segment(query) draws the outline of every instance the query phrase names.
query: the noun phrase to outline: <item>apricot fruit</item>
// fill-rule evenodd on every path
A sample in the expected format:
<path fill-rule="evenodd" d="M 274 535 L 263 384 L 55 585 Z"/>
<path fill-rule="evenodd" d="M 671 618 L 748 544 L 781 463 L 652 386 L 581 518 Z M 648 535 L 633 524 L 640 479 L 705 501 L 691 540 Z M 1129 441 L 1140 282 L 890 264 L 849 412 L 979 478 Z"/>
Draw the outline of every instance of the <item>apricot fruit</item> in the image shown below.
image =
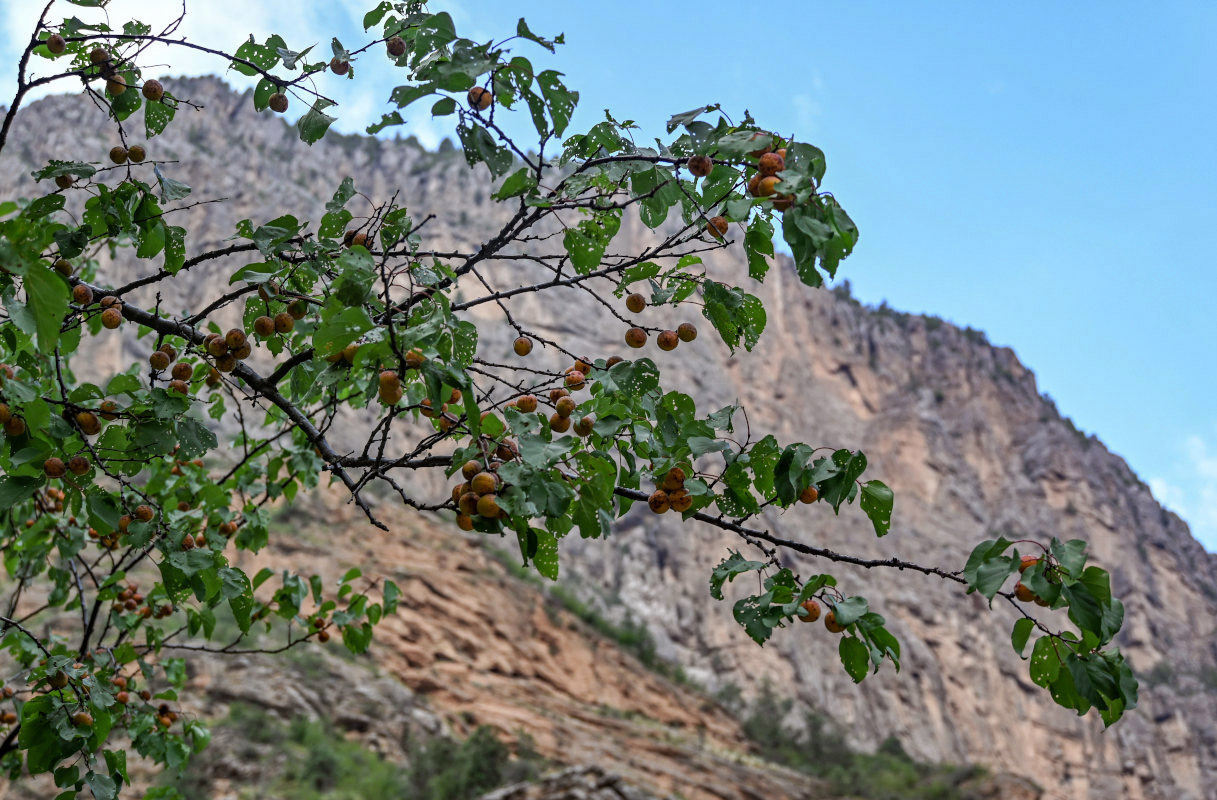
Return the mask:
<path fill-rule="evenodd" d="M 287 96 L 279 91 L 271 95 L 268 100 L 268 107 L 273 111 L 277 113 L 283 113 L 287 110 L 289 102 Z"/>
<path fill-rule="evenodd" d="M 493 519 L 499 516 L 500 509 L 497 503 L 497 498 L 495 494 L 485 494 L 479 497 L 477 503 L 477 510 L 478 514 L 484 517 Z"/>
<path fill-rule="evenodd" d="M 116 307 L 111 307 L 104 310 L 101 315 L 101 320 L 103 327 L 113 330 L 118 328 L 121 324 L 123 319 L 122 314 L 120 309 Z"/>
<path fill-rule="evenodd" d="M 577 408 L 577 404 L 575 400 L 568 396 L 562 396 L 555 404 L 555 409 L 557 414 L 564 418 L 570 417 Z"/>
<path fill-rule="evenodd" d="M 632 327 L 625 333 L 625 341 L 628 346 L 635 349 L 642 348 L 646 343 L 647 339 L 647 335 L 646 331 L 638 327 Z"/>
<path fill-rule="evenodd" d="M 468 91 L 467 98 L 469 106 L 478 110 L 485 110 L 491 105 L 493 98 L 489 90 L 482 87 L 475 86 Z"/>
<path fill-rule="evenodd" d="M 239 361 L 248 358 L 252 353 L 252 348 L 249 342 L 247 341 L 235 350 L 232 353 L 233 358 Z"/>
<path fill-rule="evenodd" d="M 697 335 L 697 328 L 691 323 L 686 322 L 679 325 L 676 332 L 680 340 L 684 342 L 690 342 L 696 339 Z"/>
<path fill-rule="evenodd" d="M 146 152 L 143 146 L 137 144 L 128 148 L 127 155 L 129 161 L 133 163 L 142 163 L 146 157 Z"/>
<path fill-rule="evenodd" d="M 100 432 L 100 423 L 97 417 L 94 413 L 87 411 L 79 411 L 74 417 L 77 425 L 85 435 L 94 435 Z"/>
<path fill-rule="evenodd" d="M 409 369 L 419 369 L 426 360 L 422 353 L 416 349 L 412 349 L 405 354 L 404 359 L 405 366 Z"/>
<path fill-rule="evenodd" d="M 301 320 L 307 315 L 308 309 L 308 303 L 301 299 L 295 299 L 289 303 L 286 310 L 295 320 Z"/>
<path fill-rule="evenodd" d="M 800 621 L 806 623 L 812 623 L 817 621 L 821 615 L 821 606 L 814 598 L 810 598 L 800 606 L 806 611 L 806 615 L 799 617 Z"/>
<path fill-rule="evenodd" d="M 680 340 L 678 334 L 674 331 L 670 330 L 666 330 L 657 335 L 656 345 L 663 351 L 670 351 L 674 349 L 678 346 Z"/>
<path fill-rule="evenodd" d="M 523 413 L 533 413 L 537 410 L 538 404 L 538 399 L 533 395 L 529 394 L 521 397 L 516 401 L 516 406 L 519 411 Z"/>
<path fill-rule="evenodd" d="M 639 313 L 643 311 L 647 304 L 643 295 L 638 293 L 632 293 L 626 297 L 626 306 L 629 311 L 633 313 Z"/>
<path fill-rule="evenodd" d="M 0 403 L 0 425 L 7 423 L 12 417 L 12 413 L 10 407 L 4 403 Z"/>
<path fill-rule="evenodd" d="M 236 358 L 230 352 L 220 356 L 215 359 L 215 368 L 222 373 L 229 373 L 233 371 L 237 364 Z"/>
<path fill-rule="evenodd" d="M 336 56 L 330 60 L 329 67 L 333 74 L 340 76 L 346 75 L 349 71 L 350 65 L 348 61 L 343 60 Z"/>
<path fill-rule="evenodd" d="M 95 65 L 104 64 L 110 60 L 110 53 L 102 47 L 96 47 L 90 51 L 89 58 L 91 64 Z"/>
<path fill-rule="evenodd" d="M 474 527 L 472 516 L 465 513 L 461 513 L 457 515 L 456 521 L 459 528 L 464 531 L 472 531 Z"/>
<path fill-rule="evenodd" d="M 117 418 L 117 414 L 119 408 L 116 402 L 107 400 L 102 402 L 99 407 L 99 416 L 108 421 L 113 421 Z"/>
<path fill-rule="evenodd" d="M 480 496 L 495 492 L 499 484 L 499 479 L 494 473 L 487 471 L 482 471 L 475 475 L 470 481 L 470 490 Z"/>
<path fill-rule="evenodd" d="M 1020 560 L 1019 570 L 1020 574 L 1026 571 L 1026 570 L 1035 566 L 1041 561 L 1037 556 L 1023 555 Z"/>
<path fill-rule="evenodd" d="M 79 305 L 84 306 L 92 305 L 93 299 L 93 293 L 90 287 L 83 284 L 79 284 L 73 287 L 72 293 L 73 301 Z"/>
<path fill-rule="evenodd" d="M 164 97 L 164 86 L 157 80 L 153 79 L 145 82 L 142 88 L 142 93 L 145 98 L 152 102 L 158 102 Z"/>
<path fill-rule="evenodd" d="M 1014 591 L 1015 595 L 1018 600 L 1025 603 L 1034 601 L 1036 597 L 1035 593 L 1028 587 L 1020 581 L 1015 584 Z"/>
<path fill-rule="evenodd" d="M 57 671 L 47 678 L 49 685 L 54 689 L 63 689 L 68 685 L 69 679 L 66 673 L 62 671 Z"/>
<path fill-rule="evenodd" d="M 396 405 L 403 398 L 403 390 L 399 376 L 394 372 L 390 370 L 385 370 L 380 373 L 378 377 L 378 391 L 379 399 L 386 405 Z"/>
<path fill-rule="evenodd" d="M 610 368 L 619 363 L 623 362 L 625 360 L 619 356 L 611 356 L 606 361 L 606 368 Z"/>
<path fill-rule="evenodd" d="M 824 617 L 825 626 L 828 631 L 832 633 L 842 633 L 846 628 L 846 626 L 839 624 L 836 619 L 835 614 L 833 610 L 829 610 Z"/>
<path fill-rule="evenodd" d="M 78 455 L 69 459 L 67 466 L 70 471 L 75 475 L 80 476 L 86 474 L 90 468 L 89 460 L 83 456 Z"/>
<path fill-rule="evenodd" d="M 458 501 L 458 508 L 464 514 L 472 516 L 477 513 L 477 507 L 478 495 L 471 491 L 461 495 Z"/>
<path fill-rule="evenodd" d="M 672 467 L 665 475 L 663 479 L 660 483 L 660 488 L 670 492 L 682 488 L 686 477 L 685 471 L 680 467 Z"/>
<path fill-rule="evenodd" d="M 585 374 L 579 370 L 570 370 L 565 376 L 564 382 L 569 389 L 573 391 L 577 391 L 585 386 Z"/>
<path fill-rule="evenodd" d="M 480 462 L 471 459 L 462 466 L 462 475 L 466 481 L 471 480 L 478 472 L 482 471 L 482 466 Z"/>
<path fill-rule="evenodd" d="M 549 395 L 549 399 L 551 403 L 556 403 L 563 397 L 569 396 L 570 394 L 569 390 L 562 388 L 555 388 L 550 390 Z"/>
<path fill-rule="evenodd" d="M 710 156 L 702 155 L 696 155 L 689 158 L 687 165 L 690 173 L 697 177 L 705 177 L 710 173 L 713 167 L 713 161 Z"/>
<path fill-rule="evenodd" d="M 396 35 L 386 40 L 386 48 L 388 55 L 394 58 L 398 58 L 405 54 L 406 49 L 406 45 L 403 39 Z"/>
<path fill-rule="evenodd" d="M 777 184 L 782 180 L 776 176 L 767 176 L 760 179 L 755 196 L 760 197 L 769 197 L 775 193 Z"/>
<path fill-rule="evenodd" d="M 533 347 L 532 341 L 526 337 L 521 336 L 514 341 L 513 348 L 516 355 L 521 357 L 526 356 L 532 351 Z"/>
<path fill-rule="evenodd" d="M 139 520 L 145 522 L 150 522 L 154 516 L 154 512 L 152 508 L 146 504 L 142 504 L 137 506 L 134 512 L 134 517 Z"/>
<path fill-rule="evenodd" d="M 52 457 L 44 460 L 44 472 L 50 478 L 62 478 L 66 473 L 66 466 L 60 457 Z"/>
<path fill-rule="evenodd" d="M 708 221 L 707 230 L 711 235 L 720 240 L 724 239 L 728 230 L 728 222 L 723 216 L 715 216 Z"/>
<path fill-rule="evenodd" d="M 234 328 L 229 330 L 225 335 L 225 342 L 231 350 L 235 350 L 241 347 L 246 341 L 246 334 L 242 330 Z"/>
<path fill-rule="evenodd" d="M 94 723 L 92 715 L 84 711 L 80 711 L 73 714 L 71 718 L 74 725 L 78 727 L 92 727 Z"/>
<path fill-rule="evenodd" d="M 556 433 L 564 433 L 570 429 L 571 422 L 569 417 L 564 417 L 556 413 L 549 417 L 550 429 Z"/>
<path fill-rule="evenodd" d="M 759 173 L 763 176 L 772 176 L 785 169 L 785 165 L 783 156 L 773 152 L 760 155 L 758 162 L 758 167 Z"/>
<path fill-rule="evenodd" d="M 573 429 L 575 434 L 580 437 L 587 437 L 593 432 L 594 426 L 594 420 L 589 416 L 584 416 L 573 424 Z"/>
<path fill-rule="evenodd" d="M 54 55 L 62 54 L 66 48 L 66 41 L 60 34 L 56 33 L 50 35 L 44 43 L 48 51 Z"/>
<path fill-rule="evenodd" d="M 168 355 L 163 352 L 158 350 L 153 352 L 149 357 L 149 363 L 154 370 L 158 371 L 162 371 L 169 368 L 170 362 Z"/>
<path fill-rule="evenodd" d="M 127 83 L 125 77 L 120 74 L 115 74 L 106 80 L 106 92 L 114 98 L 124 93 L 127 89 Z"/>
<path fill-rule="evenodd" d="M 274 317 L 274 323 L 276 332 L 283 334 L 291 332 L 294 328 L 294 319 L 288 312 L 281 312 Z"/>
<path fill-rule="evenodd" d="M 657 514 L 662 514 L 669 510 L 670 506 L 670 499 L 666 491 L 657 488 L 648 498 L 648 505 L 651 511 Z"/>
<path fill-rule="evenodd" d="M 74 182 L 72 177 L 69 175 L 59 175 L 54 178 L 54 182 L 59 189 L 66 189 L 71 188 Z"/>
<path fill-rule="evenodd" d="M 693 502 L 693 498 L 686 489 L 681 488 L 669 493 L 669 501 L 671 509 L 679 513 L 683 513 L 691 509 Z"/>
<path fill-rule="evenodd" d="M 806 504 L 810 504 L 815 503 L 818 499 L 818 489 L 814 486 L 808 486 L 801 491 L 799 495 L 799 502 Z"/>

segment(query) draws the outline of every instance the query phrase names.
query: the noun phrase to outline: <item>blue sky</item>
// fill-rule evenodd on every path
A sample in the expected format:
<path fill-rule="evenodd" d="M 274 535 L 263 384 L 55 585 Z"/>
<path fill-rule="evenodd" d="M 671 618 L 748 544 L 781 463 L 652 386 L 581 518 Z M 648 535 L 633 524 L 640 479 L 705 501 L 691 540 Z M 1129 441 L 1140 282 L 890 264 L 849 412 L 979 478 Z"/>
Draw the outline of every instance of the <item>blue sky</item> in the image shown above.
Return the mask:
<path fill-rule="evenodd" d="M 718 101 L 734 114 L 747 107 L 763 124 L 820 145 L 828 153 L 828 184 L 858 221 L 863 239 L 842 270 L 862 301 L 933 314 L 986 331 L 992 343 L 1013 347 L 1065 414 L 1127 459 L 1165 505 L 1180 513 L 1210 550 L 1217 551 L 1217 326 L 1214 255 L 1217 250 L 1217 103 L 1217 4 L 1198 2 L 1129 3 L 787 3 L 778 8 L 714 2 L 511 3 L 466 0 L 433 4 L 452 13 L 461 32 L 477 39 L 504 38 L 523 14 L 536 32 L 567 35 L 556 59 L 531 46 L 520 50 L 537 62 L 560 69 L 583 96 L 573 127 L 594 123 L 607 107 L 657 133 L 670 113 Z M 358 20 L 373 1 L 191 0 L 190 34 L 196 41 L 236 43 L 247 33 L 282 32 L 292 47 L 360 39 Z M 368 57 L 361 66 L 360 96 L 345 105 L 342 128 L 355 131 L 378 116 L 396 78 L 382 58 Z M 0 0 L 0 95 L 12 96 L 14 53 L 35 12 L 30 0 Z M 161 0 L 111 0 L 111 18 L 163 16 Z M 403 131 L 434 145 L 444 130 L 430 119 L 415 119 Z M 215 71 L 215 62 L 175 58 L 167 74 Z"/>

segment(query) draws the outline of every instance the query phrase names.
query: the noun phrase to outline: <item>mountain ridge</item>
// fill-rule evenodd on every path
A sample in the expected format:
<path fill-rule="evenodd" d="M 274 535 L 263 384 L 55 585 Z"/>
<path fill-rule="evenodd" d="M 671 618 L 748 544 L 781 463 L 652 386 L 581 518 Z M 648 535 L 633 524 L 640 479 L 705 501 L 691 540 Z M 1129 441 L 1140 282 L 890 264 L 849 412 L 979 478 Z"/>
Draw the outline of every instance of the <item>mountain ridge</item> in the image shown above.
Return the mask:
<path fill-rule="evenodd" d="M 705 595 L 705 575 L 733 538 L 698 530 L 698 549 L 686 549 L 674 521 L 631 511 L 607 542 L 564 541 L 562 568 L 601 590 L 588 596 L 608 614 L 630 614 L 647 622 L 661 653 L 711 689 L 765 677 L 792 690 L 803 708 L 825 708 L 846 728 L 854 745 L 872 748 L 894 732 L 910 753 L 925 760 L 984 763 L 1037 780 L 1053 798 L 1205 798 L 1217 784 L 1217 658 L 1211 621 L 1217 613 L 1217 559 L 1191 537 L 1182 519 L 1158 505 L 1145 483 L 1095 436 L 1085 437 L 1039 391 L 1035 376 L 1011 351 L 933 317 L 871 309 L 833 292 L 808 290 L 787 268 L 776 268 L 756 292 L 770 309 L 769 326 L 752 355 L 732 356 L 701 338 L 677 360 L 659 360 L 669 386 L 680 386 L 710 408 L 742 400 L 756 426 L 784 438 L 861 447 L 898 496 L 892 535 L 879 543 L 854 509 L 829 522 L 819 509 L 765 518 L 782 534 L 870 557 L 895 555 L 958 569 L 973 545 L 994 533 L 1086 539 L 1129 609 L 1121 646 L 1145 680 L 1142 707 L 1108 733 L 1057 708 L 1026 677 L 1026 666 L 1009 650 L 1009 609 L 982 614 L 983 604 L 953 588 L 899 573 L 869 578 L 861 570 L 832 566 L 838 578 L 860 588 L 891 621 L 907 652 L 900 676 L 884 671 L 855 688 L 839 670 L 830 641 L 818 630 L 781 630 L 772 644 L 757 650 L 730 617 L 730 604 L 711 605 Z M 202 99 L 210 114 L 189 114 L 147 145 L 152 158 L 182 159 L 169 173 L 204 192 L 231 197 L 231 203 L 192 210 L 193 248 L 222 241 L 241 217 L 265 219 L 262 208 L 284 209 L 311 217 L 346 173 L 373 198 L 401 188 L 408 204 L 437 212 L 428 235 L 432 243 L 469 245 L 502 214 L 462 159 L 397 142 L 345 135 L 305 149 L 288 126 L 258 119 L 247 99 L 214 79 L 172 80 L 173 92 Z M 0 165 L 0 182 L 12 191 L 29 183 L 29 170 L 49 158 L 101 160 L 110 143 L 93 110 L 73 98 L 51 97 L 25 108 Z M 583 320 L 596 310 L 573 294 L 561 309 L 525 295 L 515 309 L 544 330 L 591 354 L 621 349 L 616 332 L 589 330 Z M 166 303 L 185 305 L 232 263 L 219 262 L 166 288 Z M 114 369 L 142 355 L 141 342 L 127 341 L 97 357 L 94 369 Z M 709 270 L 739 276 L 740 255 L 735 249 L 706 256 Z M 509 330 L 490 326 L 480 347 L 507 350 Z M 621 227 L 622 247 L 645 241 L 646 230 L 634 221 Z M 813 569 L 811 561 L 791 556 L 795 568 Z M 116 263 L 107 277 L 114 281 L 128 265 Z"/>

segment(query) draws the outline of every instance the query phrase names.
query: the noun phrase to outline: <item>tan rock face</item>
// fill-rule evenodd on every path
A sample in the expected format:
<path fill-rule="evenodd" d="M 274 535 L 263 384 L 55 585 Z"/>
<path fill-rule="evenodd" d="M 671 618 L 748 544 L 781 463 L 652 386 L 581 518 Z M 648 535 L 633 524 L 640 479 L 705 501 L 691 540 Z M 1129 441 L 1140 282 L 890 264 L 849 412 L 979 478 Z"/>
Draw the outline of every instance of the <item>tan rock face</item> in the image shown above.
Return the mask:
<path fill-rule="evenodd" d="M 764 649 L 755 647 L 731 619 L 730 605 L 709 602 L 706 573 L 738 539 L 631 512 L 607 541 L 565 540 L 562 571 L 622 603 L 604 609 L 646 620 L 662 652 L 711 689 L 734 683 L 750 692 L 762 677 L 789 689 L 803 704 L 827 710 L 866 748 L 895 732 L 909 753 L 925 760 L 973 761 L 1032 779 L 1053 799 L 1217 797 L 1217 645 L 1217 559 L 1203 551 L 1180 520 L 1162 509 L 1131 470 L 1096 439 L 1083 437 L 1039 394 L 1034 377 L 1011 352 L 937 320 L 869 310 L 831 292 L 807 290 L 789 270 L 775 267 L 764 287 L 747 287 L 767 302 L 770 323 L 755 352 L 732 358 L 703 322 L 699 338 L 667 355 L 647 346 L 664 373 L 664 385 L 692 393 L 705 411 L 738 401 L 748 407 L 752 433 L 820 445 L 861 447 L 897 496 L 893 533 L 879 542 L 854 507 L 837 518 L 818 505 L 767 518 L 780 535 L 866 556 L 893 556 L 958 570 L 977 541 L 1002 533 L 1020 538 L 1085 538 L 1127 606 L 1127 622 L 1120 644 L 1140 675 L 1155 675 L 1156 685 L 1143 684 L 1140 707 L 1110 731 L 1058 708 L 1030 682 L 1008 639 L 1013 611 L 963 596 L 956 585 L 898 572 L 872 573 L 794 557 L 787 560 L 802 575 L 831 570 L 849 591 L 865 593 L 904 644 L 903 671 L 886 670 L 855 688 L 837 664 L 835 644 L 820 627 L 780 631 Z M 306 149 L 279 120 L 256 120 L 247 101 L 211 80 L 175 81 L 170 90 L 201 102 L 208 113 L 179 112 L 179 122 L 148 145 L 150 159 L 181 158 L 167 170 L 202 197 L 228 196 L 232 203 L 201 206 L 190 212 L 190 254 L 223 241 L 240 218 L 263 222 L 284 210 L 313 220 L 345 174 L 374 199 L 399 189 L 412 210 L 438 214 L 425 233 L 436 247 L 469 245 L 504 218 L 459 158 L 428 154 L 406 144 L 343 136 Z M 442 708 L 469 708 L 506 729 L 530 717 L 519 708 L 537 706 L 562 717 L 537 738 L 586 748 L 590 703 L 637 711 L 683 735 L 728 736 L 715 714 L 688 709 L 644 679 L 607 680 L 602 654 L 560 638 L 561 625 L 526 600 L 482 612 L 477 599 L 436 581 L 436 570 L 410 582 L 410 601 L 425 612 L 390 622 L 380 651 L 392 670 Z M 28 108 L 0 162 L 0 185 L 32 191 L 28 171 L 49 158 L 100 160 L 111 144 L 88 103 L 56 98 Z M 532 294 L 514 301 L 512 313 L 575 351 L 607 355 L 624 351 L 622 334 L 584 294 L 570 289 L 543 304 Z M 231 262 L 209 262 L 180 277 L 163 296 L 164 307 L 196 310 L 222 290 Z M 662 776 L 645 770 L 655 755 L 626 728 L 612 734 L 623 765 L 666 791 Z M 113 337 L 90 360 L 103 375 L 146 355 L 147 343 Z M 486 303 L 481 352 L 506 355 L 515 335 Z M 748 284 L 740 253 L 728 251 L 706 257 L 710 274 Z M 615 247 L 636 249 L 646 232 L 637 223 L 624 225 Z M 134 275 L 134 259 L 127 255 L 106 272 L 113 284 Z M 362 535 L 370 559 L 385 559 L 385 537 Z M 432 621 L 449 615 L 461 628 L 441 637 Z M 529 688 L 509 703 L 506 687 L 525 677 Z M 423 478 L 413 488 L 442 493 L 440 481 Z M 462 548 L 451 553 L 450 567 L 468 563 Z M 699 320 L 682 311 L 664 324 Z M 647 310 L 649 323 L 665 317 L 662 310 Z M 498 273 L 504 284 L 524 276 Z"/>

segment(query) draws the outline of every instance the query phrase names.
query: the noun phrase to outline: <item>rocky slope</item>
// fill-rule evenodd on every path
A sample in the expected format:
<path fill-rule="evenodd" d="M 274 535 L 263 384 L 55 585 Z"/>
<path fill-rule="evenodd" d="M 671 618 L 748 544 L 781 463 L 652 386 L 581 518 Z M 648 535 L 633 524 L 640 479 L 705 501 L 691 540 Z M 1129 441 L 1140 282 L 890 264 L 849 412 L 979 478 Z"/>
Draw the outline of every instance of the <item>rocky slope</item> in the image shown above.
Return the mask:
<path fill-rule="evenodd" d="M 957 569 L 975 542 L 999 533 L 1035 538 L 1085 538 L 1128 608 L 1121 644 L 1144 681 L 1140 708 L 1110 731 L 1058 708 L 1030 682 L 1007 640 L 1012 613 L 963 596 L 957 587 L 920 576 L 831 569 L 845 585 L 863 591 L 890 622 L 906 649 L 902 673 L 886 671 L 855 688 L 836 663 L 835 644 L 820 629 L 780 631 L 764 649 L 753 646 L 731 618 L 729 605 L 709 602 L 704 583 L 709 569 L 736 540 L 638 513 L 624 518 L 608 541 L 564 541 L 563 568 L 605 612 L 645 620 L 666 656 L 712 690 L 734 684 L 750 694 L 764 677 L 842 723 L 857 746 L 874 747 L 891 731 L 916 758 L 981 763 L 1036 780 L 1052 798 L 1206 798 L 1217 784 L 1217 559 L 1203 551 L 1181 520 L 1162 509 L 1134 473 L 1096 439 L 1083 436 L 1037 390 L 1034 376 L 1008 349 L 991 347 L 980 334 L 935 320 L 860 307 L 841 292 L 812 291 L 778 268 L 757 293 L 769 308 L 769 326 L 755 352 L 733 358 L 707 335 L 680 351 L 682 358 L 658 358 L 666 385 L 683 387 L 709 409 L 739 400 L 748 408 L 753 434 L 865 449 L 874 471 L 898 492 L 893 534 L 878 542 L 855 508 L 834 519 L 820 506 L 768 519 L 780 534 L 863 555 L 893 555 Z M 285 209 L 312 220 L 342 177 L 349 174 L 372 199 L 400 190 L 409 206 L 437 214 L 424 239 L 435 246 L 473 243 L 502 216 L 459 156 L 427 153 L 409 143 L 333 136 L 309 150 L 277 119 L 257 119 L 248 100 L 211 80 L 176 81 L 170 89 L 205 105 L 150 143 L 150 157 L 182 160 L 164 169 L 194 187 L 198 198 L 228 197 L 230 202 L 191 209 L 192 250 L 223 241 L 239 218 L 265 221 Z M 466 646 L 419 647 L 407 615 L 396 621 L 380 655 L 410 685 L 411 675 L 461 676 L 459 683 L 441 679 L 431 692 L 443 707 L 477 707 L 508 728 L 514 712 L 490 701 L 518 678 L 530 677 L 528 703 L 551 702 L 569 730 L 606 721 L 582 719 L 551 676 L 591 668 L 595 658 L 550 661 L 544 658 L 545 615 L 521 609 L 509 629 L 490 624 Z M 50 158 L 100 160 L 113 143 L 88 103 L 53 97 L 27 108 L 0 162 L 0 185 L 24 191 L 30 169 Z M 530 294 L 513 303 L 512 313 L 576 350 L 607 353 L 619 348 L 619 330 L 585 322 L 603 318 L 587 296 L 572 290 L 543 305 Z M 232 265 L 218 263 L 183 276 L 163 299 L 171 308 L 219 293 L 212 281 Z M 128 342 L 96 354 L 102 372 L 124 365 L 146 345 Z M 743 274 L 741 255 L 728 250 L 706 259 L 713 274 Z M 492 324 L 482 336 L 483 352 L 503 352 L 510 331 Z M 470 598 L 429 601 L 425 593 L 411 597 L 433 615 Z M 625 250 L 646 238 L 641 226 L 626 224 L 616 242 Z M 365 535 L 369 557 L 381 561 L 391 541 Z M 719 724 L 696 715 L 682 718 L 685 732 Z M 602 689 L 615 702 L 638 702 L 622 689 Z M 791 558 L 798 571 L 822 571 L 828 566 Z M 618 733 L 621 752 L 641 746 L 625 731 Z M 132 267 L 120 262 L 107 275 L 117 284 Z M 626 770 L 654 761 L 643 749 L 634 763 L 623 757 Z M 669 725 L 665 703 L 645 704 Z M 521 640 L 483 650 L 485 641 Z"/>

